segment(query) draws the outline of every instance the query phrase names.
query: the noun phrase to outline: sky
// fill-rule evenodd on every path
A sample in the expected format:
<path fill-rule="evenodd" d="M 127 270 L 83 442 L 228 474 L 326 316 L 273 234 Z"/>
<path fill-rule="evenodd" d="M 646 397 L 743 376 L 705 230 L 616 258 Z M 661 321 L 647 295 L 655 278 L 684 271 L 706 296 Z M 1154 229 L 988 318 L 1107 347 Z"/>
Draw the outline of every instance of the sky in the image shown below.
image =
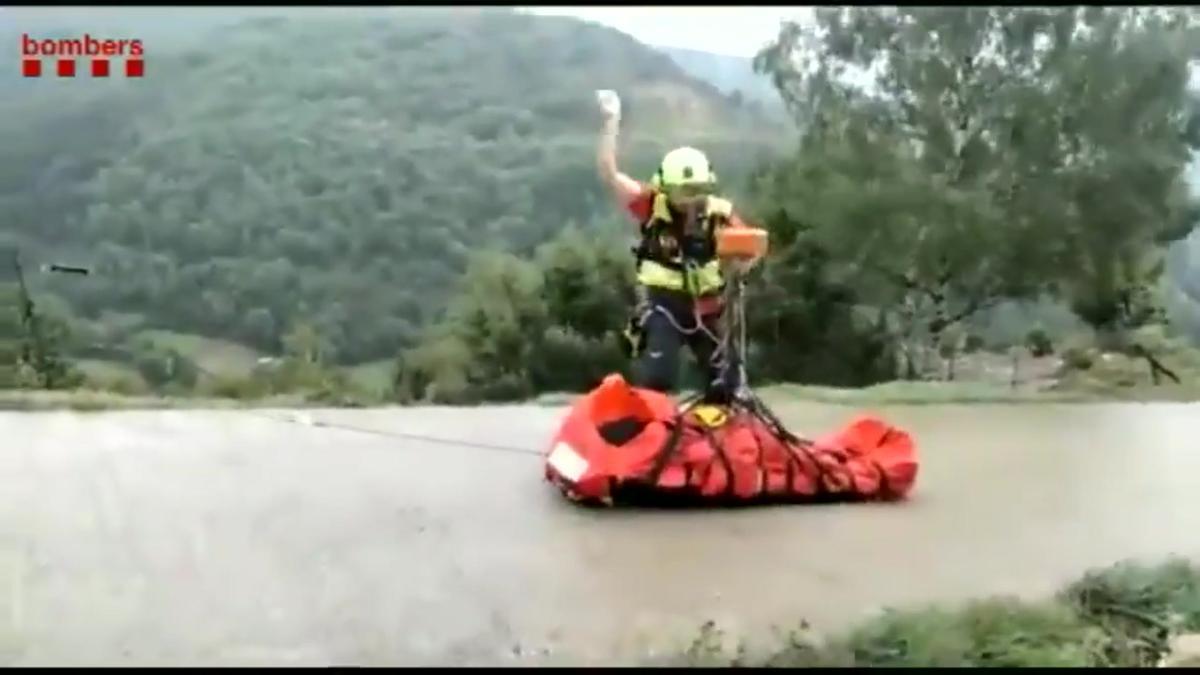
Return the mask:
<path fill-rule="evenodd" d="M 761 47 L 777 36 L 781 22 L 786 19 L 811 20 L 811 7 L 757 6 L 540 6 L 518 8 L 536 14 L 571 16 L 604 24 L 622 31 L 648 45 L 685 48 L 736 56 L 753 57 Z M 74 7 L 39 7 L 21 8 L 0 6 L 0 23 L 30 18 L 25 13 L 46 16 L 54 12 L 70 14 L 78 18 L 85 17 L 162 14 L 171 10 L 161 7 L 112 8 Z M 270 13 L 270 8 L 239 7 L 234 14 Z M 214 13 L 229 12 L 229 8 L 213 7 Z M 315 8 L 309 10 L 334 10 L 329 7 Z M 199 8 L 188 7 L 193 13 Z"/>
<path fill-rule="evenodd" d="M 781 22 L 786 19 L 806 20 L 811 14 L 810 7 L 754 6 L 707 6 L 701 7 L 667 6 L 663 7 L 607 6 L 572 7 L 564 6 L 522 7 L 530 13 L 571 16 L 604 24 L 620 30 L 649 45 L 693 49 L 735 56 L 752 57 L 764 45 L 777 36 Z"/>

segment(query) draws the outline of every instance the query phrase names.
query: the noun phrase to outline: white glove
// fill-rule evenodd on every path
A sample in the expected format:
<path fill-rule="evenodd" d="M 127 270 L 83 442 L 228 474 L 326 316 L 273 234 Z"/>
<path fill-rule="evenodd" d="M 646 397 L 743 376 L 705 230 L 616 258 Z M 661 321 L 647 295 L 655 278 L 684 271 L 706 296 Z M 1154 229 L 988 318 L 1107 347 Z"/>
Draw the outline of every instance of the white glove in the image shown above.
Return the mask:
<path fill-rule="evenodd" d="M 596 95 L 599 104 L 606 117 L 618 122 L 621 117 L 621 104 L 619 96 L 615 91 L 609 90 L 597 90 Z"/>

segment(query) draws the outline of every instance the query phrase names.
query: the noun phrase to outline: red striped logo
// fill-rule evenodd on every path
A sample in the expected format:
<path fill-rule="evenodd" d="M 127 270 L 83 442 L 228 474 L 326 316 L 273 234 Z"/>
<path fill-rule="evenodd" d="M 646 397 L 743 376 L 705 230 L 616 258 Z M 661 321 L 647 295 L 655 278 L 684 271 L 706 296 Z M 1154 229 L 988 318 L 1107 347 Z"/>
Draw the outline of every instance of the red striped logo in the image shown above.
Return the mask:
<path fill-rule="evenodd" d="M 21 62 L 22 74 L 26 77 L 38 77 L 47 76 L 70 77 L 89 75 L 94 78 L 105 78 L 121 74 L 125 77 L 143 77 L 145 73 L 143 41 L 139 39 L 97 39 L 87 34 L 79 38 L 38 39 L 27 34 L 21 34 Z"/>

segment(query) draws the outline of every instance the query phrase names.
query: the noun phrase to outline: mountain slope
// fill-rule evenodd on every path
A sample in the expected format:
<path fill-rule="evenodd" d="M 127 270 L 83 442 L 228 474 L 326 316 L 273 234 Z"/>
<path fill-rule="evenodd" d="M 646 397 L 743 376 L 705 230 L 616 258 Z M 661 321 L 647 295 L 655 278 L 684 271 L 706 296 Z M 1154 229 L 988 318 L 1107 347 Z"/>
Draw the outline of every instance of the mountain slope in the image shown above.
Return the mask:
<path fill-rule="evenodd" d="M 616 31 L 565 18 L 526 16 L 499 9 L 406 10 L 401 20 L 387 12 L 346 10 L 335 16 L 261 17 L 153 52 L 178 25 L 156 37 L 152 22 L 141 27 L 151 58 L 145 80 L 26 81 L 26 95 L 0 101 L 0 241 L 93 267 L 95 275 L 52 285 L 90 318 L 111 312 L 143 314 L 151 326 L 236 339 L 266 350 L 278 350 L 282 334 L 297 322 L 312 322 L 343 362 L 391 356 L 439 311 L 471 252 L 488 247 L 527 251 L 571 223 L 613 221 L 615 213 L 594 174 L 595 87 L 616 88 L 627 101 L 622 163 L 631 173 L 648 176 L 656 158 L 671 145 L 693 143 L 707 147 L 732 187 L 773 140 L 770 123 L 681 71 L 669 58 Z"/>
<path fill-rule="evenodd" d="M 710 83 L 725 94 L 740 92 L 741 97 L 749 101 L 758 101 L 772 111 L 780 107 L 779 97 L 768 77 L 753 71 L 753 59 L 674 47 L 658 47 L 668 55 L 686 72 L 692 76 Z"/>

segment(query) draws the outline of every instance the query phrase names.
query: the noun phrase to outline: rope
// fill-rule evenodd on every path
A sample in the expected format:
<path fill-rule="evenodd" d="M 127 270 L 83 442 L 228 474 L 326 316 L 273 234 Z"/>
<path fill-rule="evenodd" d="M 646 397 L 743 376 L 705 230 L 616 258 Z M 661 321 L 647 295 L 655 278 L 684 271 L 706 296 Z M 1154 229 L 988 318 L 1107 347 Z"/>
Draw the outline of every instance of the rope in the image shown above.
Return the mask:
<path fill-rule="evenodd" d="M 652 304 L 642 315 L 639 320 L 643 325 L 650 315 L 656 312 L 664 316 L 673 327 L 682 334 L 690 336 L 698 332 L 702 332 L 714 342 L 718 344 L 718 351 L 723 348 L 720 339 L 710 330 L 704 324 L 700 315 L 697 307 L 693 306 L 693 315 L 695 326 L 687 330 L 678 323 L 672 313 L 660 305 L 656 304 Z"/>
<path fill-rule="evenodd" d="M 485 451 L 537 456 L 542 456 L 542 451 L 531 448 L 432 436 L 408 432 L 388 431 L 315 420 L 310 423 L 304 423 L 295 419 L 246 410 L 247 414 L 278 422 L 367 434 L 400 440 L 410 440 Z M 642 322 L 657 310 L 678 330 L 685 335 L 691 335 L 701 331 L 718 345 L 710 359 L 713 365 L 725 366 L 723 358 L 727 348 L 727 340 L 723 341 L 704 325 L 698 306 L 693 302 L 693 315 L 696 327 L 684 329 L 670 312 L 655 303 L 641 317 Z M 698 395 L 682 402 L 676 419 L 678 424 L 690 408 L 700 400 Z M 732 309 L 727 302 L 724 311 L 734 311 L 736 317 L 744 319 L 744 305 L 739 301 Z M 744 342 L 745 320 L 739 321 Z M 782 426 L 774 419 L 775 424 L 770 426 Z"/>
<path fill-rule="evenodd" d="M 691 300 L 694 327 L 684 328 L 670 311 L 658 304 L 652 302 L 639 318 L 639 323 L 643 326 L 650 315 L 657 312 L 663 316 L 674 329 L 684 336 L 691 336 L 699 332 L 703 334 L 716 345 L 709 359 L 709 363 L 720 371 L 724 370 L 726 366 L 727 340 L 723 340 L 707 327 L 700 312 L 696 297 L 691 286 L 691 274 L 697 266 L 693 260 L 685 260 L 683 274 L 685 292 Z M 722 311 L 729 311 L 727 302 Z"/>
<path fill-rule="evenodd" d="M 445 445 L 457 447 L 505 453 L 542 456 L 542 452 L 532 448 L 438 437 L 408 432 L 387 431 L 321 421 L 313 420 L 311 424 L 302 423 L 294 419 L 267 414 L 248 411 L 248 414 L 274 421 L 312 427 L 334 429 L 386 437 L 401 440 L 411 440 Z"/>

